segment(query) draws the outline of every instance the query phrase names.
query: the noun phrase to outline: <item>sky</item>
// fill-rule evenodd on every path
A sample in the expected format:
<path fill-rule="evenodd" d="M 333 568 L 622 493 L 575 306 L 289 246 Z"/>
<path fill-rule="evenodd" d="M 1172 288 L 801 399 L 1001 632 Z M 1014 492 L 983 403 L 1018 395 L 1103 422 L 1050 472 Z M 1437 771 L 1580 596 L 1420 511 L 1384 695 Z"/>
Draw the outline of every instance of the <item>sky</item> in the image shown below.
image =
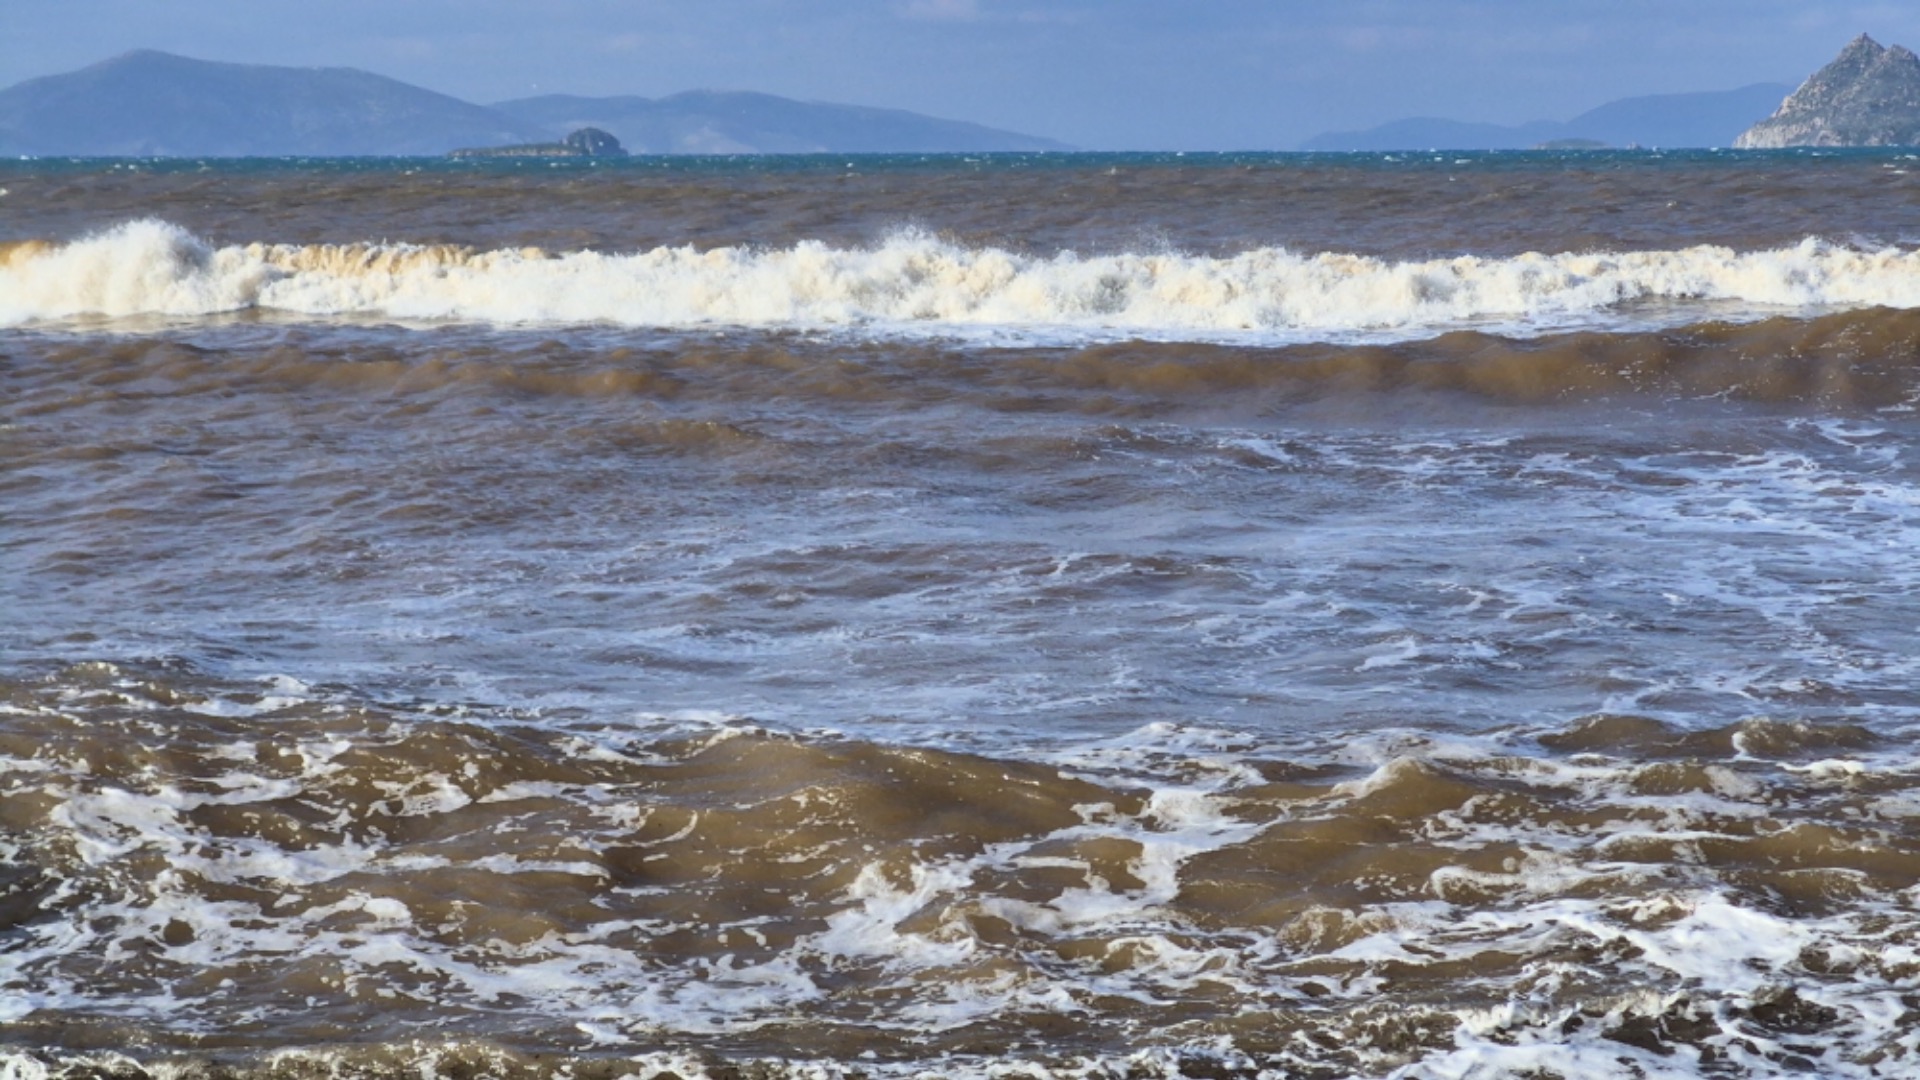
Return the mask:
<path fill-rule="evenodd" d="M 363 68 L 482 104 L 543 93 L 662 96 L 689 89 L 754 90 L 808 100 L 899 108 L 1059 139 L 1090 150 L 1288 149 L 1323 131 L 1357 129 L 1416 115 L 1499 123 L 1565 119 L 1620 97 L 1800 82 L 1860 33 L 1920 49 L 1920 2 L 1813 3 L 1778 0 L 0 0 L 0 86 L 75 69 L 140 47 L 215 61 Z"/>

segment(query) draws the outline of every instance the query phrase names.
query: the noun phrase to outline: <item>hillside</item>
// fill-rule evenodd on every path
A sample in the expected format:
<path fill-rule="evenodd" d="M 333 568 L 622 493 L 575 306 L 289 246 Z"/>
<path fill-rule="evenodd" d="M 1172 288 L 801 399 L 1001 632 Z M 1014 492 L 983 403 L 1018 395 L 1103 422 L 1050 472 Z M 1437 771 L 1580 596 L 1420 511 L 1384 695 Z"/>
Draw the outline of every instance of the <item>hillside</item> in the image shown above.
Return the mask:
<path fill-rule="evenodd" d="M 154 51 L 137 51 L 67 74 L 28 80 L 0 92 L 0 153 L 44 155 L 237 156 L 441 154 L 455 146 L 524 141 L 535 136 L 498 112 L 372 73 L 346 68 L 307 69 L 201 61 Z"/>

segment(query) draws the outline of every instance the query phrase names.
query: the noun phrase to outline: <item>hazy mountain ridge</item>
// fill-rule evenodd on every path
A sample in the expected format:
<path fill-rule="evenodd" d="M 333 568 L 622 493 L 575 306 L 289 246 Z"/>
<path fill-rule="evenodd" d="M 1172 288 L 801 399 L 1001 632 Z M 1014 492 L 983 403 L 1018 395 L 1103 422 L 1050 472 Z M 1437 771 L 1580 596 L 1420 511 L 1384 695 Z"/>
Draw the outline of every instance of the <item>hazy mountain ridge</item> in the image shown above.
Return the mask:
<path fill-rule="evenodd" d="M 499 102 L 491 107 L 520 123 L 556 135 L 584 126 L 603 128 L 618 137 L 631 153 L 871 152 L 1062 151 L 1072 147 L 1053 140 L 1002 131 L 967 122 L 938 119 L 900 110 L 806 102 L 753 92 L 691 91 L 656 99 L 633 96 L 595 97 L 552 95 Z"/>
<path fill-rule="evenodd" d="M 203 61 L 143 49 L 70 73 L 29 80 L 0 91 L 0 151 L 14 154 L 180 156 L 439 154 L 457 145 L 524 141 L 536 135 L 496 111 L 369 72 L 345 68 L 300 69 Z"/>
<path fill-rule="evenodd" d="M 48 156 L 345 156 L 438 155 L 462 148 L 546 142 L 581 126 L 604 127 L 637 153 L 1040 151 L 1072 149 L 1052 140 L 896 110 L 793 101 L 766 94 L 695 92 L 665 98 L 549 96 L 482 106 L 354 68 L 298 68 L 205 61 L 141 49 L 73 72 L 27 80 L 0 91 L 0 154 Z"/>
<path fill-rule="evenodd" d="M 1433 118 L 1410 118 L 1359 131 L 1325 133 L 1303 142 L 1301 149 L 1322 151 L 1461 150 L 1527 149 L 1554 140 L 1589 139 L 1615 146 L 1635 145 L 1667 148 L 1731 146 L 1744 129 L 1776 107 L 1792 88 L 1786 84 L 1762 83 L 1731 90 L 1629 97 L 1604 104 L 1567 121 L 1536 121 L 1520 125 L 1473 123 Z"/>

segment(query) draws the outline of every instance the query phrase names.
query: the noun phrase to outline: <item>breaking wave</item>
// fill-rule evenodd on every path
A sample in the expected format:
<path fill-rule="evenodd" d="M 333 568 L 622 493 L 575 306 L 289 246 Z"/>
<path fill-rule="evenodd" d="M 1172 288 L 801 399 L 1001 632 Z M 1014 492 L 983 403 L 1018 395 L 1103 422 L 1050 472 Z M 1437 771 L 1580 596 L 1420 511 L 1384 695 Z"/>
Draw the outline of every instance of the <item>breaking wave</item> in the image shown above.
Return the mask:
<path fill-rule="evenodd" d="M 213 246 L 172 223 L 143 219 L 62 245 L 31 241 L 0 248 L 0 326 L 134 316 L 192 318 L 256 310 L 298 318 L 366 318 L 524 325 L 613 325 L 681 330 L 714 327 L 878 332 L 889 336 L 1009 334 L 1021 339 L 1094 340 L 1118 338 L 1276 342 L 1421 337 L 1461 326 L 1532 332 L 1626 321 L 1644 326 L 1720 317 L 1875 306 L 1920 307 L 1920 251 L 1858 250 L 1815 239 L 1777 250 L 1741 252 L 1718 246 L 1612 253 L 1569 253 L 1395 261 L 1350 254 L 1260 248 L 1229 256 L 1147 253 L 1040 255 L 956 244 L 922 232 L 903 231 L 870 248 L 839 248 L 808 240 L 783 249 L 665 247 L 629 254 L 384 243 Z"/>

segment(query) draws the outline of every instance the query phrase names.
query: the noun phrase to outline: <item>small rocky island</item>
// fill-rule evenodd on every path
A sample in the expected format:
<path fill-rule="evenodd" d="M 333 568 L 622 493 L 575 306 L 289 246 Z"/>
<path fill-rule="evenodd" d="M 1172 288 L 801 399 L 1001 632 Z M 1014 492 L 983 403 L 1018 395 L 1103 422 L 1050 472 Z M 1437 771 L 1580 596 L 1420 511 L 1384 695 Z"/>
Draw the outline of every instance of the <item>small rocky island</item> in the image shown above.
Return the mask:
<path fill-rule="evenodd" d="M 559 142 L 512 145 L 499 147 L 460 149 L 452 151 L 449 156 L 455 158 L 536 157 L 543 158 L 626 157 L 627 152 L 617 138 L 605 131 L 595 127 L 584 127 L 572 132 Z"/>
<path fill-rule="evenodd" d="M 1920 58 L 1904 46 L 1883 47 L 1864 33 L 1845 47 L 1836 59 L 1815 73 L 1768 118 L 1748 129 L 1735 140 L 1735 147 L 1753 149 L 1790 147 L 1897 146 L 1920 145 Z"/>

